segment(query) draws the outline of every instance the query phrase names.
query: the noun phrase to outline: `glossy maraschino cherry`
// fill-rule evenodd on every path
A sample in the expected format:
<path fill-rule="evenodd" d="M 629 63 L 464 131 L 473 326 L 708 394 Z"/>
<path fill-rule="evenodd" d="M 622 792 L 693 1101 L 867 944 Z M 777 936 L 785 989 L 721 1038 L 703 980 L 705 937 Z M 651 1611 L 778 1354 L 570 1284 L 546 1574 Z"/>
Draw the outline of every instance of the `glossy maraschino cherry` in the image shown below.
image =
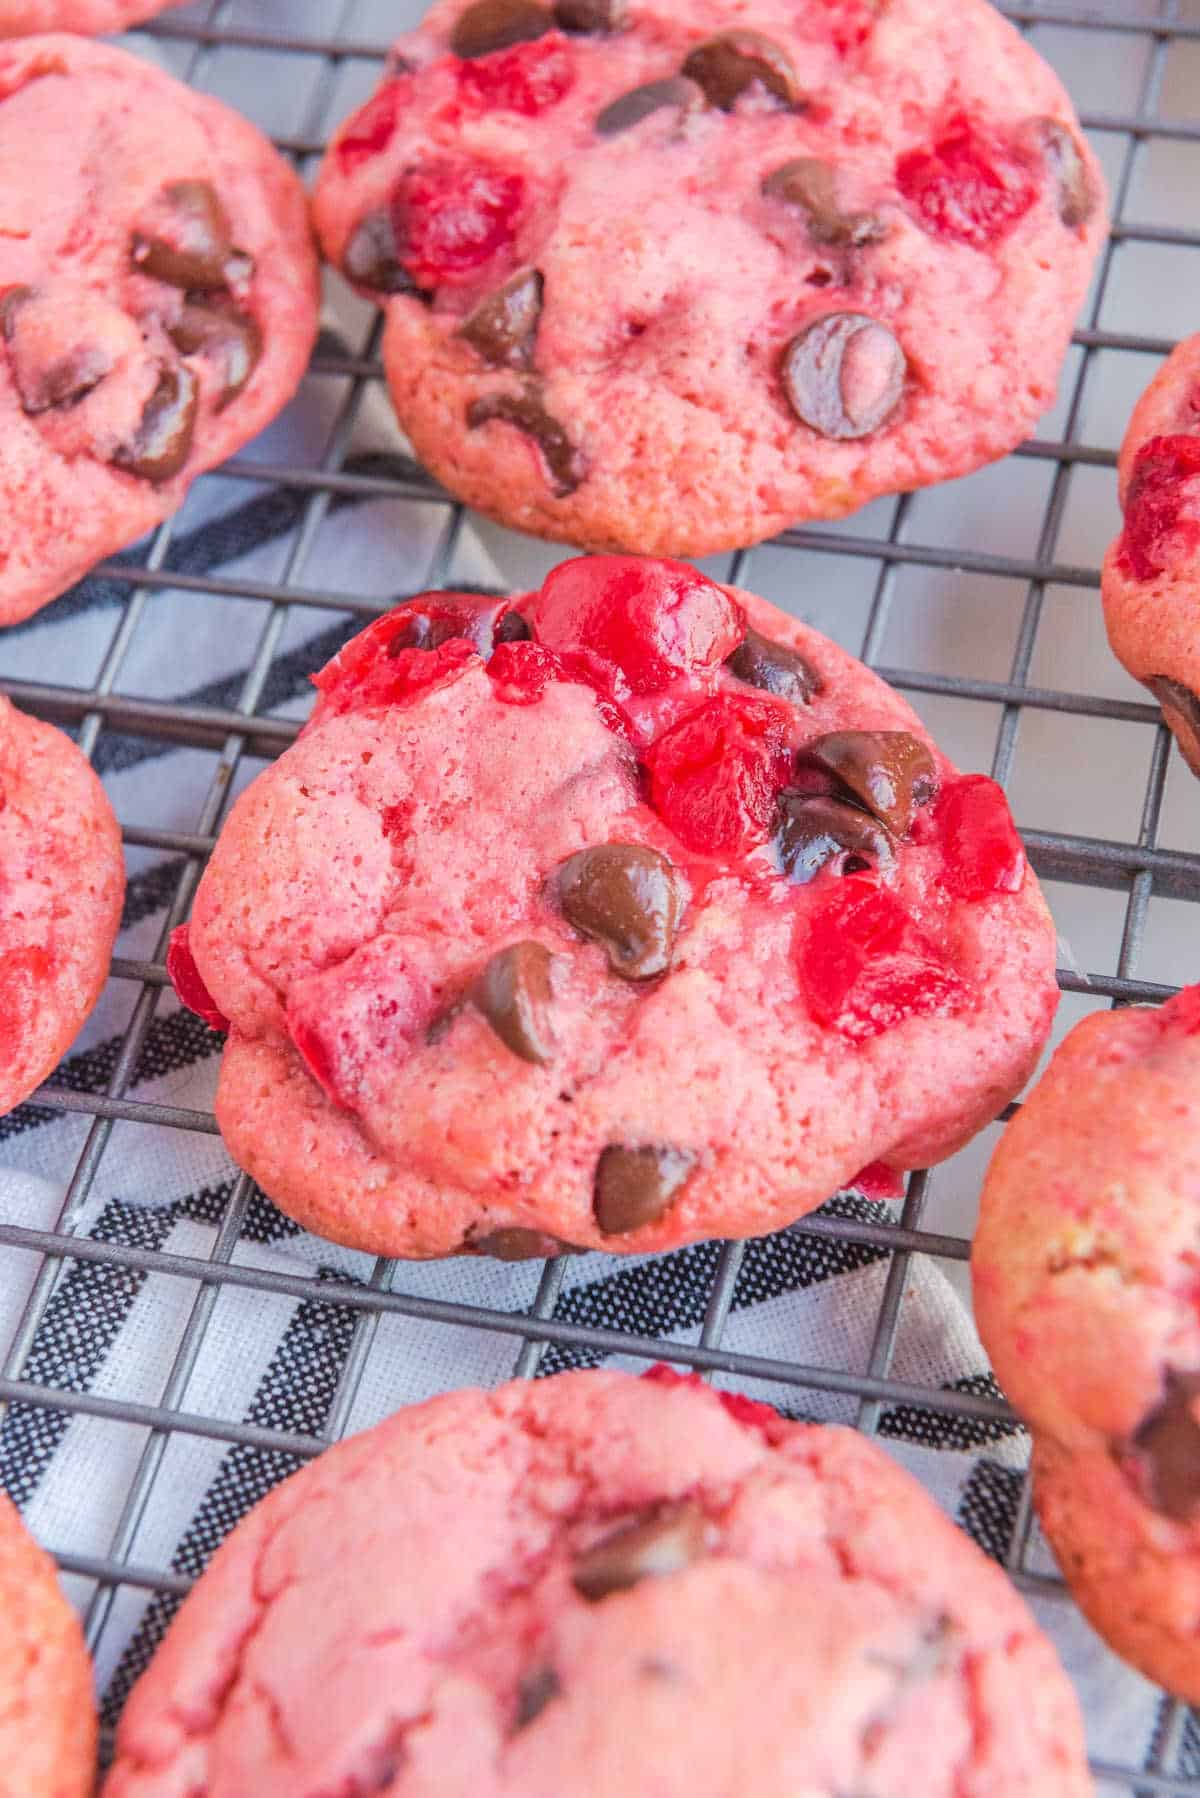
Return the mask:
<path fill-rule="evenodd" d="M 664 732 L 644 755 L 652 806 L 682 842 L 695 853 L 733 858 L 742 855 L 766 841 L 773 827 L 780 793 L 789 780 L 793 760 L 786 739 L 791 714 L 782 702 L 724 692 L 703 704 Z"/>
<path fill-rule="evenodd" d="M 942 884 L 956 897 L 971 901 L 1020 890 L 1024 880 L 1027 859 L 1002 788 L 988 776 L 966 775 L 944 787 L 936 803 L 934 818 L 945 856 Z"/>
<path fill-rule="evenodd" d="M 456 74 L 462 100 L 482 111 L 512 112 L 528 117 L 537 117 L 559 103 L 574 83 L 574 67 L 569 47 L 561 33 L 550 33 L 532 41 L 522 42 L 461 63 Z"/>
<path fill-rule="evenodd" d="M 1154 436 L 1141 447 L 1135 460 L 1124 507 L 1125 521 L 1118 555 L 1127 569 L 1138 580 L 1150 580 L 1165 571 L 1167 538 L 1178 528 L 1185 499 L 1191 499 L 1196 537 L 1200 541 L 1200 435 Z"/>
<path fill-rule="evenodd" d="M 685 676 L 699 677 L 717 669 L 742 640 L 743 622 L 739 608 L 722 589 L 686 563 L 629 556 L 577 557 L 554 568 L 544 582 L 534 618 L 536 638 L 612 697 L 655 695 Z"/>
<path fill-rule="evenodd" d="M 510 609 L 509 600 L 456 592 L 432 592 L 418 596 L 377 619 L 355 637 L 312 679 L 320 694 L 314 720 L 348 711 L 399 704 L 425 690 L 452 682 L 477 657 L 490 655 L 497 630 Z"/>
<path fill-rule="evenodd" d="M 200 1017 L 212 1029 L 219 1032 L 229 1032 L 229 1021 L 218 1008 L 199 972 L 190 948 L 188 924 L 184 923 L 174 928 L 169 943 L 166 958 L 166 969 L 168 977 L 181 1004 Z"/>
<path fill-rule="evenodd" d="M 814 1019 L 853 1041 L 866 1042 L 915 1016 L 944 1014 L 956 1008 L 968 994 L 964 983 L 939 957 L 895 894 L 853 875 L 841 881 L 813 914 L 799 948 L 798 967 L 801 987 Z"/>
<path fill-rule="evenodd" d="M 935 236 L 985 250 L 1000 239 L 1033 206 L 1038 190 L 1029 168 L 996 143 L 986 139 L 963 112 L 950 118 L 931 147 L 911 150 L 897 159 L 895 173 L 898 189 L 917 214 L 923 228 Z"/>
<path fill-rule="evenodd" d="M 474 281 L 480 269 L 512 244 L 525 197 L 526 182 L 521 175 L 488 162 L 457 156 L 432 156 L 404 171 L 392 192 L 391 211 L 401 261 L 415 285 L 425 291 Z"/>

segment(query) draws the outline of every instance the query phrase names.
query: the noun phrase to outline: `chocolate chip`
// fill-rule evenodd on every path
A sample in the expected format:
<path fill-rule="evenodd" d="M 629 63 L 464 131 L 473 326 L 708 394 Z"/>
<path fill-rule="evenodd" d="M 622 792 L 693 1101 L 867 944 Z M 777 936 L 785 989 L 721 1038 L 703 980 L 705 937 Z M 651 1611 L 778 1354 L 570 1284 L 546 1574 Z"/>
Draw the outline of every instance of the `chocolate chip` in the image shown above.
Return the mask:
<path fill-rule="evenodd" d="M 523 369 L 530 365 L 542 306 L 544 279 L 536 269 L 520 271 L 476 306 L 460 327 L 458 332 L 484 360 L 494 365 Z"/>
<path fill-rule="evenodd" d="M 603 1235 L 624 1235 L 655 1221 L 669 1209 L 691 1173 L 696 1157 L 692 1152 L 665 1145 L 632 1146 L 617 1144 L 606 1146 L 598 1160 L 594 1176 L 593 1212 Z"/>
<path fill-rule="evenodd" d="M 563 1254 L 578 1252 L 575 1246 L 548 1234 L 521 1227 L 513 1226 L 469 1237 L 463 1247 L 471 1252 L 507 1262 L 553 1258 Z"/>
<path fill-rule="evenodd" d="M 725 665 L 737 679 L 796 704 L 806 704 L 823 689 L 823 681 L 798 652 L 749 628 L 741 644 L 727 659 Z"/>
<path fill-rule="evenodd" d="M 704 1513 L 696 1503 L 689 1501 L 658 1511 L 648 1519 L 626 1523 L 577 1557 L 572 1570 L 572 1583 L 583 1598 L 593 1603 L 637 1585 L 645 1578 L 666 1576 L 679 1572 L 705 1554 L 706 1523 Z"/>
<path fill-rule="evenodd" d="M 711 104 L 728 111 L 746 90 L 757 84 L 782 105 L 793 108 L 804 104 L 795 70 L 786 51 L 766 36 L 749 29 L 734 29 L 717 34 L 696 46 L 683 61 L 682 73 L 699 84 Z"/>
<path fill-rule="evenodd" d="M 1063 224 L 1072 228 L 1080 227 L 1092 216 L 1099 202 L 1099 194 L 1073 134 L 1064 124 L 1053 118 L 1045 117 L 1032 120 L 1032 128 L 1046 163 L 1054 177 L 1056 185 L 1058 214 Z"/>
<path fill-rule="evenodd" d="M 1184 684 L 1166 675 L 1143 676 L 1143 683 L 1157 698 L 1164 713 L 1164 720 L 1173 731 L 1180 751 L 1192 772 L 1200 778 L 1200 697 Z"/>
<path fill-rule="evenodd" d="M 562 1691 L 561 1683 L 553 1668 L 546 1666 L 531 1671 L 523 1676 L 518 1687 L 516 1708 L 513 1727 L 515 1733 L 529 1726 Z"/>
<path fill-rule="evenodd" d="M 198 402 L 198 384 L 195 376 L 185 364 L 162 367 L 157 385 L 146 403 L 136 432 L 131 442 L 115 454 L 113 461 L 128 472 L 157 484 L 167 481 L 179 472 L 187 461 L 192 446 Z"/>
<path fill-rule="evenodd" d="M 561 424 L 547 412 L 536 395 L 529 390 L 517 395 L 502 393 L 485 395 L 472 402 L 467 411 L 467 426 L 473 430 L 492 420 L 510 424 L 531 439 L 540 453 L 551 490 L 556 497 L 564 497 L 574 491 L 585 477 L 586 467 L 581 453 L 571 442 Z"/>
<path fill-rule="evenodd" d="M 865 437 L 880 427 L 894 410 L 902 394 L 908 365 L 903 351 L 889 328 L 868 315 L 848 312 L 824 315 L 791 340 L 783 352 L 781 371 L 786 397 L 799 418 L 827 438 L 845 440 Z"/>
<path fill-rule="evenodd" d="M 577 34 L 607 34 L 623 29 L 628 22 L 629 11 L 628 0 L 557 0 L 554 9 L 554 21 L 564 31 Z"/>
<path fill-rule="evenodd" d="M 616 135 L 631 128 L 656 111 L 667 108 L 677 108 L 686 114 L 698 111 L 706 105 L 704 92 L 695 81 L 677 75 L 641 85 L 620 96 L 604 108 L 596 118 L 594 128 L 600 136 Z"/>
<path fill-rule="evenodd" d="M 675 869 L 665 856 L 646 846 L 615 842 L 580 851 L 568 858 L 557 872 L 557 892 L 564 915 L 575 928 L 604 947 L 613 971 L 629 980 L 645 980 L 661 974 L 668 968 L 683 906 L 683 896 Z"/>
<path fill-rule="evenodd" d="M 234 269 L 229 267 L 233 251 L 229 218 L 212 184 L 202 180 L 184 180 L 165 185 L 151 209 L 161 215 L 157 223 L 133 234 L 130 251 L 132 263 L 138 271 L 185 290 L 202 291 L 219 289 L 246 272 L 247 262 L 244 257 Z"/>
<path fill-rule="evenodd" d="M 938 779 L 931 754 L 912 734 L 900 731 L 844 731 L 825 734 L 801 746 L 797 753 L 798 784 L 807 790 L 804 773 L 815 773 L 820 781 L 830 777 L 899 837 L 907 831 L 915 811 L 935 796 Z"/>
<path fill-rule="evenodd" d="M 889 869 L 894 859 L 893 843 L 889 831 L 863 811 L 830 796 L 786 793 L 781 797 L 780 820 L 774 839 L 782 868 L 793 884 L 806 884 L 828 866 L 839 875 L 870 868 Z"/>
<path fill-rule="evenodd" d="M 501 618 L 495 628 L 493 635 L 494 645 L 532 640 L 532 630 L 525 618 L 516 611 L 507 611 Z"/>
<path fill-rule="evenodd" d="M 553 28 L 554 16 L 549 9 L 533 0 L 476 0 L 459 17 L 451 34 L 450 47 L 454 54 L 465 59 L 473 59 L 516 44 L 538 38 Z"/>
<path fill-rule="evenodd" d="M 542 1066 L 552 1061 L 556 1045 L 549 1015 L 552 1007 L 551 973 L 554 957 L 539 941 L 523 941 L 504 948 L 491 957 L 471 988 L 470 998 L 502 1041 L 518 1058 Z"/>
<path fill-rule="evenodd" d="M 54 409 L 65 409 L 79 402 L 113 369 L 112 357 L 104 346 L 80 344 L 53 361 L 26 369 L 18 363 L 16 375 L 23 411 L 30 417 Z"/>
<path fill-rule="evenodd" d="M 1145 1418 L 1132 1438 L 1132 1449 L 1143 1470 L 1153 1506 L 1161 1513 L 1183 1523 L 1193 1521 L 1200 1509 L 1200 1424 L 1195 1413 L 1200 1396 L 1200 1374 L 1167 1370 L 1162 1401 Z"/>
<path fill-rule="evenodd" d="M 869 212 L 845 213 L 838 204 L 834 172 L 829 164 L 817 158 L 803 157 L 786 163 L 764 178 L 761 189 L 765 196 L 778 199 L 805 212 L 810 236 L 817 242 L 842 247 L 859 247 L 881 240 L 887 233 L 886 223 L 877 214 Z"/>
<path fill-rule="evenodd" d="M 354 229 L 343 253 L 341 265 L 343 273 L 353 283 L 383 294 L 417 293 L 418 289 L 402 263 L 401 249 L 390 208 L 385 207 L 365 215 Z"/>
<path fill-rule="evenodd" d="M 168 333 L 176 348 L 184 355 L 199 354 L 210 358 L 220 373 L 220 384 L 214 409 L 221 411 L 244 389 L 261 356 L 263 344 L 260 328 L 252 316 L 212 303 L 188 302 Z"/>

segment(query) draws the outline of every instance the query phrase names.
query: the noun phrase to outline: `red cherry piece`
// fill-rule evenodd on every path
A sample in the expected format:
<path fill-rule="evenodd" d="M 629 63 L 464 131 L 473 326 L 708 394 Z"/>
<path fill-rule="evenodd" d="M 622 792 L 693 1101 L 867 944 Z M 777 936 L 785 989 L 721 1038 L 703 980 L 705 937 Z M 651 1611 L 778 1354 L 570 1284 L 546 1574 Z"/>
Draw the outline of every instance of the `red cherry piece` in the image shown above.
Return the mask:
<path fill-rule="evenodd" d="M 880 1202 L 903 1198 L 905 1191 L 904 1176 L 882 1161 L 875 1161 L 863 1168 L 850 1180 L 845 1183 L 847 1188 L 855 1191 L 868 1200 Z"/>
<path fill-rule="evenodd" d="M 962 112 L 951 119 L 931 149 L 913 150 L 898 158 L 894 175 L 900 192 L 917 213 L 922 227 L 932 235 L 984 250 L 999 240 L 1033 206 L 1038 191 L 1029 169 L 979 132 Z"/>
<path fill-rule="evenodd" d="M 1200 985 L 1193 985 L 1183 989 L 1162 1007 L 1159 1015 L 1164 1027 L 1173 1027 L 1185 1035 L 1200 1033 Z"/>
<path fill-rule="evenodd" d="M 704 1384 L 699 1373 L 694 1370 L 684 1373 L 668 1364 L 659 1362 L 652 1365 L 641 1376 L 646 1382 L 670 1389 L 683 1386 L 698 1388 Z"/>
<path fill-rule="evenodd" d="M 166 970 L 170 981 L 181 1004 L 197 1015 L 214 1031 L 229 1032 L 230 1022 L 218 1008 L 200 974 L 190 949 L 188 924 L 178 925 L 172 932 L 166 956 Z"/>
<path fill-rule="evenodd" d="M 496 698 L 504 703 L 514 705 L 530 705 L 540 700 L 550 682 L 563 676 L 561 666 L 553 653 L 532 642 L 499 643 L 486 666 Z"/>
<path fill-rule="evenodd" d="M 779 792 L 788 784 L 792 759 L 783 737 L 789 721 L 786 706 L 724 693 L 690 713 L 664 733 L 646 754 L 651 803 L 682 843 L 697 853 L 730 857 L 743 854 L 767 839 L 775 817 Z"/>
<path fill-rule="evenodd" d="M 755 1401 L 743 1394 L 719 1389 L 716 1394 L 726 1412 L 739 1424 L 765 1433 L 780 1422 L 779 1414 L 770 1406 L 759 1401 Z"/>
<path fill-rule="evenodd" d="M 661 691 L 681 676 L 716 669 L 739 644 L 745 627 L 739 609 L 721 588 L 683 562 L 627 556 L 574 558 L 560 565 L 547 576 L 532 620 L 538 641 L 566 657 L 576 657 L 590 669 L 597 684 L 616 694 L 648 695 Z"/>
<path fill-rule="evenodd" d="M 400 79 L 393 79 L 383 84 L 358 112 L 347 121 L 337 142 L 336 153 L 339 168 L 343 174 L 349 174 L 384 150 L 394 136 L 402 103 L 407 98 L 411 83 Z"/>
<path fill-rule="evenodd" d="M 479 269 L 512 244 L 526 186 L 522 176 L 481 161 L 446 156 L 431 158 L 404 172 L 392 193 L 392 211 L 396 237 L 407 272 L 419 288 L 430 290 L 475 280 Z"/>
<path fill-rule="evenodd" d="M 287 1030 L 307 1069 L 333 1103 L 343 1109 L 354 1110 L 360 1101 L 365 1079 L 382 1064 L 393 1065 L 407 1057 L 433 1015 L 432 993 L 423 977 L 405 965 L 402 945 L 385 935 L 358 949 L 347 961 L 295 983 L 286 1004 Z"/>
<path fill-rule="evenodd" d="M 798 961 L 801 984 L 814 1019 L 854 1041 L 864 1042 L 917 1015 L 941 1015 L 955 1008 L 967 995 L 966 985 L 936 955 L 900 902 L 889 892 L 852 877 L 845 878 L 813 918 Z"/>
<path fill-rule="evenodd" d="M 452 613 L 450 607 L 421 611 L 415 604 L 387 613 L 356 636 L 311 679 L 321 694 L 311 722 L 354 710 L 395 705 L 430 687 L 451 683 L 479 656 L 475 646 L 465 633 L 472 628 L 469 620 Z M 437 640 L 428 648 L 418 646 L 427 633 Z M 439 634 L 448 628 L 460 632 L 452 637 Z"/>
<path fill-rule="evenodd" d="M 460 63 L 457 74 L 462 100 L 483 110 L 510 111 L 529 117 L 539 116 L 557 104 L 572 87 L 575 73 L 571 54 L 561 34 L 553 33 Z"/>
<path fill-rule="evenodd" d="M 1126 569 L 1138 580 L 1151 579 L 1163 572 L 1167 560 L 1166 541 L 1180 523 L 1180 511 L 1190 483 L 1200 475 L 1200 437 L 1187 435 L 1151 437 L 1141 448 L 1136 457 L 1125 503 L 1125 519 L 1119 554 Z M 1195 532 L 1200 537 L 1200 481 L 1191 493 L 1196 503 Z"/>
<path fill-rule="evenodd" d="M 43 1002 L 42 986 L 53 971 L 54 959 L 50 951 L 40 946 L 34 945 L 0 952 L 0 1059 L 12 1060 Z"/>
<path fill-rule="evenodd" d="M 970 775 L 946 785 L 937 801 L 935 815 L 945 859 L 942 883 L 955 897 L 977 901 L 1001 893 L 1016 893 L 1023 884 L 1027 860 L 1004 793 L 997 783 L 984 775 Z"/>

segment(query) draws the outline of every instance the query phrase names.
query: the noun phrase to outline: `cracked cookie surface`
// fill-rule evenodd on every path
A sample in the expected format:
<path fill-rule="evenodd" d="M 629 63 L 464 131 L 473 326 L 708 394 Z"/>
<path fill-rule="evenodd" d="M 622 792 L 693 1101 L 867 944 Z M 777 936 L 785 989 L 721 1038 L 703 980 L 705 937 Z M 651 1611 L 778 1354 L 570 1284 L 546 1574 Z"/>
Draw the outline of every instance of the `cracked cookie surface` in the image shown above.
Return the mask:
<path fill-rule="evenodd" d="M 1119 490 L 1124 519 L 1122 532 L 1109 549 L 1102 570 L 1102 595 L 1110 647 L 1131 675 L 1152 691 L 1190 769 L 1200 778 L 1200 334 L 1177 345 L 1135 407 L 1122 444 L 1118 466 Z"/>
<path fill-rule="evenodd" d="M 1200 1202 L 1200 988 L 1192 986 L 1158 1009 L 1130 1008 L 1091 1015 L 1073 1029 L 1003 1135 L 985 1182 L 972 1256 L 976 1317 L 1000 1384 L 1034 1430 L 1034 1495 L 1041 1521 L 1082 1609 L 1116 1649 L 1154 1679 L 1193 1701 L 1200 1699 L 1200 1332 L 1196 1304 Z"/>
<path fill-rule="evenodd" d="M 1055 1011 L 1054 932 L 999 787 L 981 775 L 959 776 L 901 697 L 830 641 L 760 601 L 675 562 L 583 557 L 560 565 L 537 592 L 504 600 L 431 592 L 378 619 L 317 676 L 319 704 L 299 739 L 233 806 L 172 961 L 183 1000 L 228 1029 L 216 1110 L 229 1149 L 285 1210 L 332 1239 L 391 1255 L 532 1254 L 570 1245 L 640 1253 L 718 1235 L 759 1235 L 809 1211 L 872 1162 L 887 1176 L 948 1154 L 992 1118 L 1030 1073 Z"/>
<path fill-rule="evenodd" d="M 888 1798 L 918 1790 L 928 1798 L 1083 1798 L 1089 1791 L 1076 1703 L 1051 1647 L 1006 1579 L 884 1453 L 851 1431 L 786 1423 L 770 1410 L 659 1369 L 647 1379 L 594 1371 L 435 1398 L 326 1453 L 261 1503 L 218 1552 L 126 1706 L 105 1798 L 245 1798 L 438 1794 L 590 1798 L 653 1790 L 659 1798 L 778 1797 L 801 1790 L 819 1798 Z"/>
<path fill-rule="evenodd" d="M 180 505 L 193 478 L 234 452 L 280 411 L 300 381 L 317 329 L 317 274 L 303 189 L 289 167 L 255 128 L 217 102 L 126 53 L 71 36 L 50 33 L 0 45 L 0 179 L 5 197 L 0 253 L 0 486 L 5 522 L 0 534 L 0 624 L 23 618 L 68 587 L 101 557 L 130 544 Z"/>
<path fill-rule="evenodd" d="M 0 1493 L 0 1790 L 12 1798 L 87 1798 L 94 1788 L 97 1731 L 91 1667 L 77 1618 L 60 1590 L 54 1562 L 32 1538 L 6 1494 Z"/>
<path fill-rule="evenodd" d="M 79 750 L 60 730 L 17 711 L 6 698 L 0 697 L 0 1115 L 12 1110 L 52 1072 L 97 1001 L 108 972 L 124 895 L 124 866 L 119 826 L 100 782 Z"/>
<path fill-rule="evenodd" d="M 875 497 L 962 474 L 1010 450 L 1049 406 L 1104 223 L 1103 181 L 1061 84 L 1032 48 L 983 0 L 755 0 L 690 0 L 686 7 L 561 0 L 437 0 L 420 29 L 398 40 L 384 85 L 335 135 L 315 192 L 315 218 L 326 256 L 388 313 L 383 356 L 398 415 L 418 454 L 450 490 L 503 523 L 580 547 L 691 556 L 756 541 L 802 518 L 841 516 Z"/>

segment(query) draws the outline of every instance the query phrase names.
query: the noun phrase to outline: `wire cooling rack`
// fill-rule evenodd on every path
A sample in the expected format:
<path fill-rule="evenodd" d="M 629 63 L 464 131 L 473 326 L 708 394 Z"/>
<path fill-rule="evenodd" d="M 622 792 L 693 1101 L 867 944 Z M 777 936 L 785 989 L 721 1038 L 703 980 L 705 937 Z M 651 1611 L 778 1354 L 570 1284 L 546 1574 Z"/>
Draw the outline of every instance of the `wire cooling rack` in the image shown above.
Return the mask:
<path fill-rule="evenodd" d="M 213 1137 L 212 1113 L 135 1096 L 163 998 L 165 937 L 185 913 L 232 791 L 295 736 L 298 717 L 279 701 L 299 654 L 311 668 L 390 596 L 470 575 L 472 542 L 513 585 L 535 582 L 554 554 L 469 519 L 387 435 L 360 430 L 371 405 L 381 410 L 376 320 L 332 289 L 341 324 L 322 336 L 305 389 L 325 402 L 301 420 L 302 454 L 276 459 L 274 432 L 196 490 L 281 511 L 280 554 L 269 579 L 188 556 L 191 510 L 100 571 L 104 623 L 91 685 L 55 685 L 17 631 L 0 644 L 0 684 L 19 705 L 65 726 L 99 762 L 131 741 L 159 752 L 190 748 L 204 767 L 190 829 L 124 818 L 131 869 L 153 869 L 157 941 L 112 964 L 125 1027 L 86 1080 L 69 1059 L 23 1116 L 79 1114 L 79 1151 L 52 1227 L 0 1223 L 0 1286 L 19 1267 L 26 1295 L 0 1364 L 0 1403 L 48 1436 L 81 1416 L 134 1427 L 138 1448 L 116 1526 L 101 1553 L 52 1541 L 97 1649 L 123 1592 L 175 1597 L 189 1587 L 189 1571 L 140 1563 L 132 1554 L 166 1456 L 181 1437 L 267 1456 L 279 1475 L 344 1432 L 384 1320 L 401 1317 L 416 1329 L 480 1330 L 508 1344 L 510 1371 L 533 1375 L 549 1350 L 673 1360 L 739 1382 L 849 1398 L 863 1431 L 877 1431 L 887 1408 L 916 1406 L 1003 1433 L 1012 1414 L 987 1383 L 934 1386 L 896 1378 L 893 1359 L 915 1256 L 933 1257 L 961 1289 L 986 1141 L 934 1177 L 915 1173 L 899 1210 L 838 1204 L 795 1227 L 797 1236 L 888 1261 L 867 1367 L 852 1371 L 738 1352 L 722 1343 L 747 1247 L 715 1248 L 702 1325 L 690 1344 L 580 1323 L 560 1311 L 565 1262 L 546 1263 L 529 1305 L 513 1311 L 416 1292 L 405 1264 L 379 1262 L 365 1279 L 272 1270 L 237 1258 L 264 1205 L 244 1175 L 208 1193 L 211 1248 L 195 1255 L 82 1230 L 90 1196 L 119 1129 L 133 1123 L 149 1138 Z M 821 599 L 804 610 L 910 696 L 953 756 L 1004 781 L 1061 925 L 1065 1025 L 1096 1005 L 1161 999 L 1198 969 L 1186 954 L 1200 892 L 1200 857 L 1189 851 L 1196 800 L 1154 708 L 1106 656 L 1099 617 L 1097 560 L 1115 523 L 1112 464 L 1128 407 L 1174 339 L 1200 322 L 1187 307 L 1200 273 L 1200 0 L 1113 0 L 1097 7 L 1006 6 L 1006 12 L 1065 76 L 1111 180 L 1114 221 L 1045 435 L 968 482 L 876 505 L 841 526 L 790 530 L 771 544 L 712 564 L 723 577 L 776 597 L 797 586 Z M 409 16 L 391 0 L 209 0 L 167 14 L 131 43 L 205 90 L 235 98 L 306 171 L 332 124 L 373 86 L 390 39 Z M 247 1289 L 262 1299 L 318 1300 L 341 1334 L 340 1370 L 306 1428 L 278 1427 L 269 1410 L 241 1421 L 194 1408 L 188 1389 L 223 1294 Z M 163 1344 L 158 1401 L 137 1403 L 47 1368 L 37 1349 L 67 1279 L 136 1285 L 152 1276 L 185 1292 L 181 1326 Z M 188 608 L 233 603 L 246 650 L 237 678 L 180 701 L 181 670 L 149 677 L 143 646 L 150 621 L 177 607 L 185 662 Z M 363 584 L 351 559 L 334 582 L 313 577 L 316 547 L 332 518 L 356 504 L 398 508 L 420 521 L 421 565 L 398 562 Z M 1094 1763 L 1102 1791 L 1200 1794 L 1200 1738 L 1183 1707 L 1164 1699 L 1145 1764 Z M 1017 1583 L 1039 1600 L 1068 1604 L 1062 1583 L 1032 1557 L 1029 1494 L 1023 1490 L 1005 1561 Z M 309 635 L 297 651 L 293 622 L 308 615 Z"/>

